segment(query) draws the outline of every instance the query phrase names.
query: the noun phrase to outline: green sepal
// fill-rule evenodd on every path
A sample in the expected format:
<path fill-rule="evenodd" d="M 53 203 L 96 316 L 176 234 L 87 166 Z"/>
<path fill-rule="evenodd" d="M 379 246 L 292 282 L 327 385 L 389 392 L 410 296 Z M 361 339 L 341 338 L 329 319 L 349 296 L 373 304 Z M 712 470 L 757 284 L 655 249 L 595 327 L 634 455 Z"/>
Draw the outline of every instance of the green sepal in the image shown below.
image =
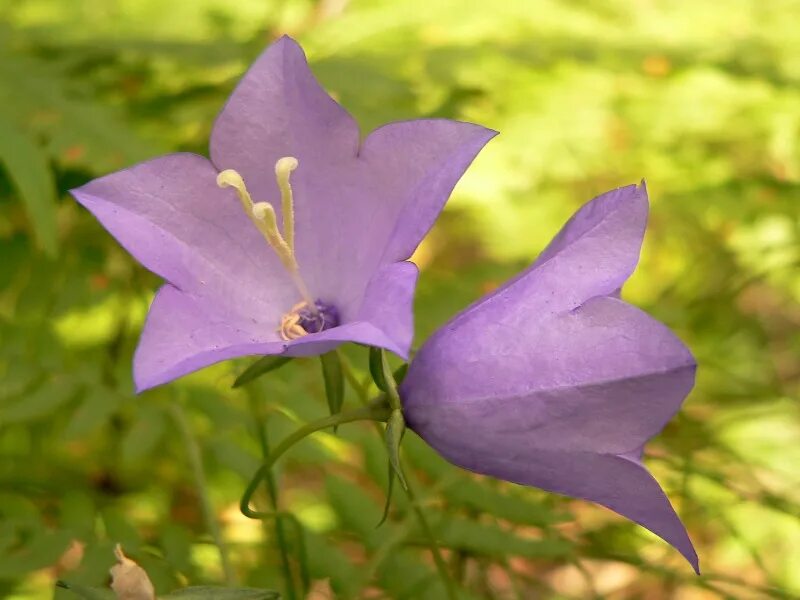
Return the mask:
<path fill-rule="evenodd" d="M 261 358 L 247 367 L 244 372 L 239 375 L 234 382 L 232 387 L 236 388 L 248 383 L 263 375 L 280 368 L 290 361 L 292 357 L 280 355 L 269 355 Z"/>
<path fill-rule="evenodd" d="M 393 377 L 398 387 L 403 381 L 407 373 L 409 367 L 409 363 L 404 363 L 398 367 L 393 373 Z"/>
<path fill-rule="evenodd" d="M 389 390 L 384 376 L 382 363 L 383 349 L 375 347 L 369 347 L 369 368 L 371 376 L 378 389 L 385 393 Z"/>
<path fill-rule="evenodd" d="M 394 486 L 395 474 L 394 468 L 390 461 L 388 464 L 388 481 L 386 497 L 382 516 L 376 527 L 376 529 L 381 527 L 386 521 L 389 514 L 393 490 Z"/>
<path fill-rule="evenodd" d="M 369 352 L 369 370 L 372 378 L 379 390 L 385 393 L 389 393 L 389 386 L 384 374 L 384 367 L 383 363 L 385 354 L 382 348 L 370 347 Z M 408 364 L 404 363 L 394 371 L 392 376 L 396 386 L 400 384 L 404 379 L 408 369 Z"/>
<path fill-rule="evenodd" d="M 341 358 L 336 350 L 320 355 L 320 357 L 327 401 L 331 416 L 340 413 L 343 404 L 344 396 L 344 378 L 342 369 Z M 334 433 L 338 430 L 334 425 Z"/>
<path fill-rule="evenodd" d="M 395 473 L 404 489 L 409 489 L 403 473 L 399 455 L 401 442 L 406 428 L 402 411 L 394 408 L 388 420 L 385 432 L 387 449 L 390 464 L 394 473 Z"/>

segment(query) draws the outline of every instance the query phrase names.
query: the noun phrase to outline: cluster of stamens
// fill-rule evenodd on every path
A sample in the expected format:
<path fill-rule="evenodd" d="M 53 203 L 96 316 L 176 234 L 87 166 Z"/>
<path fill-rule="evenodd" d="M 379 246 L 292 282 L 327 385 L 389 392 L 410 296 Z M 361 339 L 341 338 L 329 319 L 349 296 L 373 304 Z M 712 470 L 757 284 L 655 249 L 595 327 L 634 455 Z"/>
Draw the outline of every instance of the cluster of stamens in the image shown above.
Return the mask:
<path fill-rule="evenodd" d="M 284 340 L 290 340 L 299 338 L 311 333 L 316 333 L 337 326 L 339 322 L 339 314 L 335 307 L 327 303 L 317 300 L 314 306 L 315 311 L 312 311 L 311 306 L 306 302 L 301 302 L 292 307 L 291 311 L 282 318 L 279 333 Z"/>
<path fill-rule="evenodd" d="M 283 222 L 283 234 L 279 231 L 275 210 L 269 202 L 253 202 L 241 175 L 233 169 L 223 170 L 217 177 L 217 185 L 222 188 L 233 187 L 236 191 L 245 212 L 277 256 L 289 274 L 303 301 L 295 305 L 281 320 L 278 332 L 283 339 L 288 341 L 338 325 L 338 314 L 335 308 L 323 302 L 314 300 L 300 274 L 294 246 L 294 212 L 293 193 L 290 181 L 290 175 L 298 166 L 298 159 L 288 156 L 279 159 L 275 165 L 275 174 L 280 191 Z"/>

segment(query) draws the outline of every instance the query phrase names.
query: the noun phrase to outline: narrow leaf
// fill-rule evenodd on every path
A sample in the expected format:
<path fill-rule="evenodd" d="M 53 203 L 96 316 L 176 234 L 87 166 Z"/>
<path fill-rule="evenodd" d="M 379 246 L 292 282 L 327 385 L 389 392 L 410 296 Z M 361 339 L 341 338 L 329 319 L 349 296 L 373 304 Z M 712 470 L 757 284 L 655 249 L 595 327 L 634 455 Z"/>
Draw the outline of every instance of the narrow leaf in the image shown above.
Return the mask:
<path fill-rule="evenodd" d="M 408 363 L 404 363 L 394 371 L 393 376 L 395 382 L 398 387 L 401 384 L 405 378 L 409 367 Z"/>
<path fill-rule="evenodd" d="M 116 597 L 111 590 L 102 588 L 84 586 L 79 584 L 71 583 L 60 580 L 56 582 L 56 587 L 68 590 L 72 592 L 77 596 L 86 600 L 112 600 Z"/>
<path fill-rule="evenodd" d="M 261 358 L 254 362 L 242 373 L 235 380 L 232 387 L 236 388 L 248 383 L 261 376 L 270 372 L 279 369 L 293 358 L 281 355 L 269 355 Z"/>
<path fill-rule="evenodd" d="M 330 412 L 330 414 L 338 414 L 341 410 L 344 397 L 344 379 L 341 362 L 339 355 L 336 351 L 331 351 L 320 356 L 327 400 Z"/>
<path fill-rule="evenodd" d="M 271 590 L 252 588 L 228 588 L 212 586 L 198 586 L 180 589 L 162 597 L 166 600 L 170 599 L 193 600 L 279 600 L 280 595 L 277 591 Z"/>
<path fill-rule="evenodd" d="M 382 362 L 382 357 L 383 353 L 382 349 L 374 347 L 370 347 L 369 352 L 369 368 L 372 378 L 376 385 L 381 391 L 386 392 L 389 390 L 384 376 Z"/>
<path fill-rule="evenodd" d="M 57 192 L 52 172 L 46 154 L 32 138 L 20 131 L 9 122 L 0 117 L 0 163 L 13 183 L 26 209 L 37 239 L 43 250 L 50 256 L 54 256 L 57 249 L 56 207 Z"/>

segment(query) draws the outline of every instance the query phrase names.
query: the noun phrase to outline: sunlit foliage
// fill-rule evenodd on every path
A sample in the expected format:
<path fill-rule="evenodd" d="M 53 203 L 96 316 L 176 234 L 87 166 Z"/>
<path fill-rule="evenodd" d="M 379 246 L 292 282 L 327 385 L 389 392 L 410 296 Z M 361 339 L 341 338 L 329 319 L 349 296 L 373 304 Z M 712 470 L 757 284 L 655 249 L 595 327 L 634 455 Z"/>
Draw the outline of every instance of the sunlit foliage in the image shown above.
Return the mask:
<path fill-rule="evenodd" d="M 363 133 L 388 120 L 438 116 L 474 121 L 501 131 L 456 190 L 448 209 L 415 259 L 423 269 L 417 303 L 418 341 L 458 310 L 530 262 L 578 204 L 609 188 L 646 179 L 654 203 L 642 261 L 624 294 L 678 332 L 698 356 L 700 382 L 681 413 L 650 448 L 647 460 L 673 498 L 697 545 L 705 575 L 698 577 L 662 542 L 596 506 L 469 475 L 447 465 L 410 435 L 405 451 L 410 473 L 466 598 L 791 598 L 800 594 L 800 40 L 800 4 L 795 0 L 672 1 L 596 0 L 515 0 L 488 2 L 453 0 L 293 0 L 283 1 L 28 0 L 0 2 L 0 597 L 49 599 L 60 576 L 87 585 L 106 585 L 117 541 L 146 569 L 160 594 L 182 585 L 222 584 L 223 568 L 203 516 L 178 415 L 185 415 L 197 441 L 236 577 L 242 585 L 283 587 L 272 525 L 262 526 L 238 514 L 237 497 L 261 459 L 256 423 L 266 417 L 269 443 L 327 411 L 318 361 L 298 360 L 242 389 L 230 389 L 245 363 L 223 364 L 137 397 L 132 394 L 131 355 L 157 279 L 135 264 L 65 191 L 94 177 L 172 149 L 202 152 L 214 117 L 242 71 L 269 41 L 287 31 L 304 43 L 314 71 L 360 122 Z M 303 526 L 304 553 L 296 530 L 289 531 L 298 578 L 305 569 L 319 597 L 330 587 L 341 597 L 442 598 L 436 571 L 407 503 L 397 493 L 388 522 L 378 529 L 388 472 L 380 438 L 368 426 L 354 425 L 301 443 L 277 470 L 282 504 Z M 346 353 L 356 370 L 366 362 L 366 350 L 351 347 Z"/>

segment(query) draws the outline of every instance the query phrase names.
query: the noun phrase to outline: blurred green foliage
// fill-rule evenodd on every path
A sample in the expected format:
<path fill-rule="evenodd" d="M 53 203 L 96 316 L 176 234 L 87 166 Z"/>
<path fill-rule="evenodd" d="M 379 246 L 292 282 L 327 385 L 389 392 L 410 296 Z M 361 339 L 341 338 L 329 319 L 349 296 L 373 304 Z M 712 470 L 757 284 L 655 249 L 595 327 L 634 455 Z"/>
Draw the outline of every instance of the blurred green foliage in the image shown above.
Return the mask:
<path fill-rule="evenodd" d="M 385 121 L 438 115 L 474 121 L 502 131 L 475 163 L 416 259 L 423 269 L 417 303 L 418 343 L 447 318 L 530 262 L 576 207 L 599 192 L 646 177 L 654 203 L 642 261 L 624 295 L 676 329 L 698 356 L 700 379 L 683 412 L 648 449 L 648 462 L 673 498 L 698 547 L 705 575 L 698 577 L 662 542 L 599 507 L 472 476 L 450 467 L 409 433 L 405 450 L 423 503 L 468 598 L 787 598 L 800 596 L 800 39 L 798 0 L 506 0 L 495 2 L 452 0 L 185 0 L 0 0 L 0 597 L 51 598 L 56 577 L 84 585 L 105 585 L 115 542 L 147 569 L 160 594 L 183 585 L 221 584 L 224 570 L 206 523 L 174 407 L 182 405 L 199 448 L 235 574 L 242 585 L 279 589 L 283 584 L 272 529 L 239 516 L 237 498 L 261 458 L 254 419 L 265 414 L 270 442 L 326 411 L 320 366 L 311 360 L 297 360 L 242 390 L 229 387 L 244 364 L 222 364 L 135 398 L 129 362 L 157 278 L 142 271 L 65 191 L 94 177 L 170 150 L 205 151 L 211 122 L 245 67 L 271 39 L 286 31 L 301 40 L 322 83 L 357 117 L 365 133 Z M 387 524 L 377 530 L 388 471 L 380 438 L 358 424 L 304 441 L 278 469 L 282 504 L 304 525 L 307 569 L 319 599 L 329 585 L 340 597 L 441 598 L 443 593 L 420 532 L 399 493 Z M 366 378 L 366 351 L 351 347 L 346 353 L 359 378 Z"/>

